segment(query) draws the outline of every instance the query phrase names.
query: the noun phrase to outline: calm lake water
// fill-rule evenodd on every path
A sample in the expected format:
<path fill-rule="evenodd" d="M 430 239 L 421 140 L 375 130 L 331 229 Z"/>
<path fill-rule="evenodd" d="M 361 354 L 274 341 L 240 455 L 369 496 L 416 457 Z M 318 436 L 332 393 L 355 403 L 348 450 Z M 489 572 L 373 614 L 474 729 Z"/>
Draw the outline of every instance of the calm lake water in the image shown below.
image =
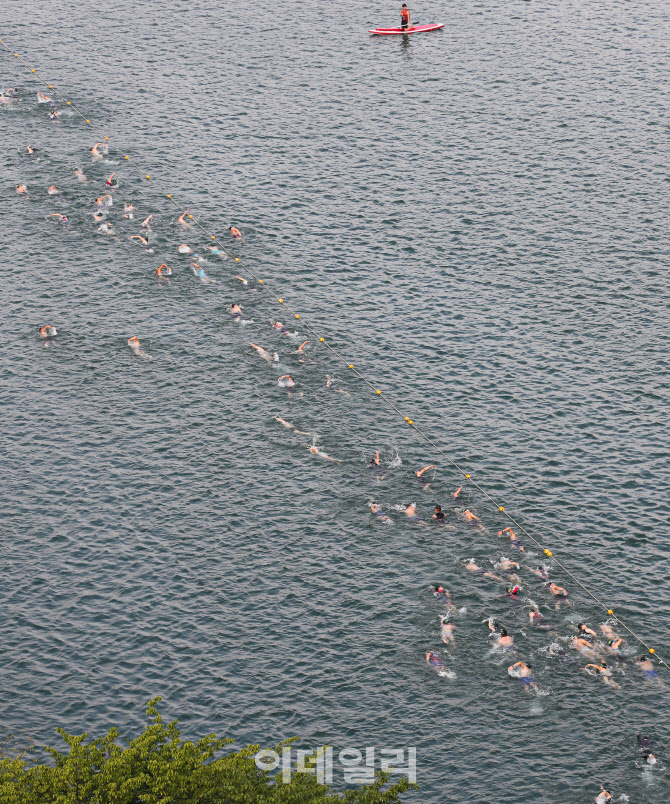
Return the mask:
<path fill-rule="evenodd" d="M 178 226 L 174 207 L 114 153 L 92 163 L 93 133 L 60 102 L 61 118 L 50 122 L 34 77 L 2 50 L 0 83 L 18 88 L 20 99 L 0 109 L 3 338 L 0 442 L 4 607 L 1 724 L 41 744 L 55 742 L 55 727 L 98 735 L 114 724 L 128 737 L 142 729 L 145 700 L 160 693 L 166 717 L 178 717 L 189 737 L 213 732 L 268 746 L 296 734 L 304 747 L 417 749 L 418 800 L 429 802 L 591 803 L 603 783 L 618 801 L 665 802 L 670 794 L 667 675 L 647 682 L 631 660 L 639 646 L 628 638 L 611 687 L 547 653 L 551 642 L 563 645 L 581 620 L 596 630 L 604 615 L 556 568 L 551 577 L 568 588 L 575 606 L 555 611 L 546 587 L 530 573 L 543 555 L 526 540 L 520 606 L 503 597 L 505 586 L 464 571 L 465 558 L 490 569 L 503 556 L 519 558 L 497 532 L 508 523 L 473 488 L 462 494 L 485 528 L 476 529 L 451 510 L 446 528 L 408 524 L 398 507 L 413 501 L 424 519 L 460 485 L 461 477 L 313 339 L 303 363 L 295 350 L 306 336 L 262 290 L 242 287 L 234 263 L 209 255 L 198 261 L 215 283 L 200 282 L 176 248 L 181 242 L 206 255 L 206 238 Z M 668 349 L 670 218 L 668 47 L 670 8 L 666 2 L 426 2 L 412 7 L 416 23 L 446 22 L 443 31 L 413 37 L 371 38 L 368 27 L 397 24 L 400 4 L 269 3 L 117 3 L 105 6 L 39 1 L 0 9 L 1 37 L 123 147 L 365 373 L 599 596 L 668 659 L 670 479 Z M 456 646 L 447 649 L 440 638 L 435 582 L 447 585 L 455 604 Z M 99 234 L 90 217 L 112 171 L 121 180 L 107 214 L 116 235 Z M 484 620 L 492 615 L 514 636 L 517 653 L 495 653 Z M 638 767 L 636 730 L 652 735 L 660 762 L 651 773 Z M 532 663 L 540 694 L 527 694 L 506 668 L 519 659 Z M 150 213 L 152 254 L 129 240 Z M 538 605 L 552 630 L 528 627 L 529 600 Z M 437 650 L 449 672 L 441 677 L 426 665 L 425 651 Z M 249 346 L 250 341 L 280 355 L 279 366 L 264 362 Z M 393 527 L 370 520 L 374 500 L 396 521 Z M 365 467 L 377 449 L 386 468 L 383 479 Z M 411 472 L 434 462 L 425 491 Z M 300 396 L 277 386 L 285 372 L 295 378 Z M 126 341 L 136 335 L 151 361 L 134 355 Z M 48 347 L 37 333 L 47 323 L 59 330 Z M 278 315 L 296 336 L 280 336 L 270 326 Z M 232 301 L 243 305 L 245 324 L 227 314 Z M 172 282 L 157 282 L 156 267 L 171 265 Z M 307 452 L 312 443 L 342 463 L 332 463 Z M 72 219 L 67 229 L 45 218 L 55 211 Z M 282 429 L 273 417 L 283 417 L 309 436 Z M 135 220 L 123 219 L 124 202 L 137 207 Z M 239 244 L 227 234 L 233 224 L 245 233 Z M 324 387 L 329 374 L 347 394 Z M 25 182 L 28 200 L 13 190 Z"/>

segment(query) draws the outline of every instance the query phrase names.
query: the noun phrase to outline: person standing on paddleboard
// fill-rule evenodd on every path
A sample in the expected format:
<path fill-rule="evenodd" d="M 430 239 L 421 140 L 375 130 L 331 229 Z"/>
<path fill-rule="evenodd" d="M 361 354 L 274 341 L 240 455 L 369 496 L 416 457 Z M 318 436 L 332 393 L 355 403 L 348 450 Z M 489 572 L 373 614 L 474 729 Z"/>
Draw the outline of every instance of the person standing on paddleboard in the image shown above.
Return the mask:
<path fill-rule="evenodd" d="M 401 11 L 401 27 L 404 31 L 409 27 L 410 17 L 410 12 L 405 3 L 403 3 Z"/>

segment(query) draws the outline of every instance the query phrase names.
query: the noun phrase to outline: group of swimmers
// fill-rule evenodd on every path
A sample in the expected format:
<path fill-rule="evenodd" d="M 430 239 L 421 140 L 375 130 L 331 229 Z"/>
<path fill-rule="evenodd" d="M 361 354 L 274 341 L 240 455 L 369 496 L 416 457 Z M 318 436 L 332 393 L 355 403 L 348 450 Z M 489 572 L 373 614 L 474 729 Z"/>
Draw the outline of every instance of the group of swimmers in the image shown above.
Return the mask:
<path fill-rule="evenodd" d="M 97 225 L 97 232 L 109 235 L 115 235 L 116 231 L 112 222 L 106 220 L 109 209 L 114 206 L 114 198 L 121 185 L 117 172 L 113 172 L 105 180 L 106 191 L 94 200 L 96 209 L 92 214 L 93 223 Z M 153 214 L 150 214 L 140 222 L 140 232 L 129 236 L 129 242 L 138 244 L 149 253 L 154 253 L 149 241 Z M 194 275 L 204 283 L 212 283 L 216 281 L 209 277 L 201 265 L 194 261 L 200 256 L 185 243 L 178 247 L 179 254 L 194 258 L 189 265 Z M 90 151 L 93 162 L 98 162 L 108 155 L 108 147 L 106 143 L 96 142 Z M 39 327 L 39 336 L 49 344 L 58 334 L 57 328 L 50 323 Z M 168 282 L 173 274 L 172 270 L 166 263 L 162 263 L 155 269 L 159 283 Z M 71 218 L 62 213 L 52 212 L 46 216 L 46 220 L 56 222 L 65 228 L 71 226 Z M 137 337 L 133 336 L 128 341 L 128 345 L 137 356 L 148 358 Z M 123 203 L 123 219 L 134 220 L 137 209 L 131 202 Z M 177 224 L 186 229 L 193 229 L 192 225 L 186 219 L 190 210 L 186 209 L 177 219 Z M 26 183 L 18 183 L 15 188 L 17 194 L 26 199 L 30 199 L 30 193 Z M 63 198 L 63 193 L 58 187 L 50 185 L 45 192 L 50 197 Z M 88 182 L 88 178 L 79 166 L 74 171 L 74 177 L 81 183 Z M 244 237 L 239 228 L 231 225 L 229 229 L 231 236 L 239 241 Z M 16 88 L 0 93 L 0 97 L 9 100 L 18 96 Z M 37 148 L 27 144 L 25 153 L 30 160 L 37 155 Z M 295 384 L 289 375 L 285 375 L 280 382 L 284 387 L 293 388 Z M 53 104 L 52 99 L 38 92 L 38 103 Z M 209 251 L 214 255 L 225 256 L 224 251 L 210 246 Z M 232 314 L 241 316 L 241 308 L 237 305 L 232 305 Z"/>
<path fill-rule="evenodd" d="M 568 591 L 550 578 L 550 569 L 547 565 L 531 563 L 529 552 L 511 526 L 498 531 L 498 537 L 508 538 L 511 549 L 519 551 L 518 561 L 511 560 L 504 555 L 491 561 L 491 570 L 480 567 L 474 558 L 463 561 L 465 570 L 477 576 L 507 586 L 502 596 L 517 605 L 528 608 L 529 625 L 537 630 L 546 632 L 554 627 L 546 622 L 536 602 L 522 596 L 522 570 L 541 582 L 550 595 L 556 609 L 573 606 Z M 580 661 L 563 648 L 559 642 L 552 642 L 544 651 L 547 655 L 601 679 L 607 686 L 617 689 L 621 688 L 613 678 L 613 666 L 622 671 L 626 658 L 624 641 L 609 622 L 599 624 L 600 634 L 583 622 L 577 622 L 576 633 L 562 638 L 552 629 L 552 634 L 574 651 Z M 484 530 L 479 517 L 459 502 L 462 487 L 451 494 L 447 513 L 437 502 L 429 520 L 419 517 L 415 503 L 398 507 L 405 521 L 428 527 L 430 520 L 437 526 L 444 526 L 455 515 L 478 530 Z M 444 584 L 435 584 L 432 589 L 433 595 L 445 609 L 438 615 L 441 640 L 449 650 L 456 647 L 454 618 L 460 612 Z M 509 630 L 490 616 L 486 621 L 497 650 L 502 654 L 519 654 Z M 539 693 L 531 662 L 520 658 L 508 666 L 507 671 L 510 676 L 519 679 L 526 693 Z M 650 658 L 644 655 L 634 657 L 633 663 L 646 680 L 653 682 L 659 678 Z M 652 766 L 657 763 L 651 750 L 652 740 L 638 733 L 639 753 L 642 764 Z M 426 663 L 440 675 L 450 675 L 444 660 L 436 650 L 428 650 L 425 655 Z M 374 521 L 393 525 L 392 520 L 378 503 L 372 503 L 370 508 Z M 430 483 L 426 483 L 426 473 L 436 466 L 430 465 L 413 472 L 424 490 L 430 490 Z M 379 453 L 368 464 L 378 476 L 383 475 Z M 596 801 L 600 804 L 611 800 L 611 794 L 602 787 Z"/>
<path fill-rule="evenodd" d="M 619 688 L 612 677 L 613 672 L 607 661 L 616 662 L 620 668 L 626 659 L 623 640 L 607 622 L 599 625 L 603 639 L 583 622 L 578 622 L 576 635 L 564 638 L 569 647 L 585 660 L 584 670 L 591 675 L 599 677 L 609 686 Z M 482 568 L 471 558 L 464 563 L 466 571 L 508 586 L 503 596 L 513 602 L 528 607 L 529 625 L 544 632 L 550 629 L 538 607 L 531 599 L 520 597 L 522 592 L 521 565 L 519 561 L 514 561 L 503 555 L 493 563 L 494 572 Z M 545 564 L 526 567 L 530 575 L 540 580 L 551 595 L 556 610 L 573 605 L 567 590 L 549 577 L 550 571 Z M 651 681 L 659 678 L 652 662 L 647 656 L 641 655 L 634 659 L 634 663 L 646 679 Z M 508 533 L 511 547 L 520 551 L 520 560 L 527 554 L 519 538 L 512 528 L 508 527 L 498 532 L 499 538 Z M 575 663 L 558 643 L 552 643 L 547 650 L 549 655 L 558 657 L 566 663 Z M 529 690 L 527 669 L 531 666 L 517 663 L 516 667 L 525 686 Z M 480 520 L 466 508 L 461 514 L 466 521 L 475 522 L 481 527 Z M 436 504 L 432 519 L 443 522 L 443 513 L 440 506 Z M 421 521 L 416 519 L 415 506 L 410 506 L 411 521 Z M 498 644 L 507 647 L 507 643 L 500 639 L 498 634 Z M 379 506 L 374 505 L 374 509 L 379 513 Z M 458 497 L 460 489 L 452 496 Z"/>
<path fill-rule="evenodd" d="M 587 660 L 583 669 L 592 675 L 601 677 L 608 686 L 618 688 L 606 660 L 623 661 L 622 640 L 606 622 L 599 626 L 607 643 L 599 642 L 597 633 L 582 623 L 578 623 L 578 632 L 567 644 Z M 481 568 L 473 558 L 464 563 L 464 569 L 474 575 L 508 586 L 504 596 L 512 602 L 526 604 L 519 596 L 522 590 L 520 574 L 521 563 L 502 556 L 493 565 L 493 571 Z M 95 200 L 96 209 L 93 219 L 101 233 L 112 234 L 114 230 L 111 222 L 106 221 L 106 210 L 114 205 L 114 197 L 120 186 L 118 175 L 114 171 L 105 181 L 106 192 Z M 441 584 L 434 587 L 434 595 L 446 605 L 446 611 L 439 615 L 441 640 L 446 646 L 454 649 L 456 625 L 451 621 L 456 609 L 447 590 Z M 401 508 L 403 521 L 425 527 L 446 525 L 452 517 L 437 502 L 427 522 L 418 514 L 416 504 L 410 502 Z M 572 605 L 567 590 L 549 578 L 549 569 L 542 564 L 529 571 L 544 583 L 557 608 Z M 531 662 L 519 660 L 508 666 L 508 674 L 519 679 L 525 692 L 538 692 Z M 460 503 L 461 487 L 451 494 L 447 506 L 466 523 L 480 530 L 485 530 L 478 516 Z M 510 653 L 516 652 L 513 638 L 506 629 L 490 617 L 487 622 L 497 648 Z M 197 260 L 200 256 L 185 243 L 177 248 L 179 254 L 193 259 L 190 266 L 194 274 L 203 281 L 210 281 Z M 141 231 L 128 239 L 151 251 L 149 240 L 153 213 L 140 223 Z M 514 530 L 509 527 L 498 532 L 499 537 L 508 537 L 510 549 L 517 550 L 521 560 L 526 554 L 525 548 Z M 431 483 L 426 474 L 437 467 L 431 464 L 415 471 L 414 475 L 422 491 L 431 491 Z M 646 764 L 654 764 L 656 760 L 651 752 L 651 739 L 638 735 L 641 757 Z M 249 346 L 268 363 L 279 364 L 279 353 L 250 342 Z M 640 656 L 635 661 L 647 680 L 657 679 L 657 673 L 648 657 Z M 529 624 L 545 631 L 548 627 L 536 604 L 530 602 Z M 394 521 L 379 504 L 374 502 L 369 507 L 375 521 L 394 525 Z M 386 471 L 377 452 L 369 465 L 380 483 L 384 478 Z M 425 659 L 431 667 L 440 672 L 446 668 L 438 652 L 428 651 Z M 296 381 L 288 374 L 283 374 L 277 380 L 278 386 L 295 395 Z M 107 144 L 98 142 L 90 150 L 94 162 L 102 160 L 108 153 Z M 137 356 L 148 358 L 138 338 L 134 336 L 128 339 L 128 346 Z M 161 263 L 156 270 L 159 281 L 169 281 L 173 270 L 165 263 Z M 334 393 L 349 394 L 332 377 L 326 375 L 325 387 Z M 335 463 L 342 463 L 313 445 L 305 445 L 311 454 Z M 56 326 L 46 325 L 39 329 L 41 338 L 48 340 L 57 336 Z M 295 336 L 278 320 L 272 323 L 273 334 L 283 336 Z M 229 306 L 230 316 L 237 321 L 242 321 L 243 309 L 236 301 Z M 310 437 L 310 433 L 298 430 L 283 418 L 276 417 L 277 422 L 297 435 Z M 568 655 L 558 644 L 552 643 L 548 650 L 549 655 L 564 659 Z M 46 217 L 64 226 L 70 225 L 69 217 L 60 213 L 52 213 Z M 187 208 L 177 219 L 177 225 L 187 229 L 193 228 L 186 218 L 192 218 Z M 130 202 L 123 205 L 123 218 L 134 221 L 136 209 Z M 309 341 L 303 341 L 295 351 L 301 362 L 305 359 Z M 611 795 L 603 788 L 597 799 L 598 804 L 611 801 Z M 73 175 L 81 183 L 89 181 L 81 168 L 76 168 Z M 17 194 L 29 198 L 29 192 L 25 183 L 16 186 Z M 244 236 L 238 228 L 229 226 L 230 235 L 239 240 Z M 62 196 L 61 191 L 53 185 L 47 189 L 48 196 Z M 36 155 L 35 147 L 26 146 L 29 159 Z M 40 96 L 40 103 L 53 103 L 47 96 Z M 223 254 L 222 250 L 211 247 L 210 252 L 215 255 Z M 237 275 L 244 288 L 248 286 L 248 281 Z M 1 97 L 16 97 L 5 93 Z"/>
<path fill-rule="evenodd" d="M 585 662 L 580 669 L 591 675 L 599 677 L 610 687 L 621 688 L 612 678 L 613 672 L 607 661 L 624 662 L 623 640 L 608 622 L 599 624 L 600 635 L 584 622 L 577 622 L 577 633 L 564 639 Z M 547 624 L 534 601 L 519 598 L 521 590 L 519 574 L 521 564 L 502 557 L 493 563 L 494 572 L 481 568 L 472 557 L 464 562 L 466 571 L 499 583 L 512 581 L 503 597 L 529 607 L 529 624 L 542 631 L 547 631 L 552 627 Z M 445 609 L 438 614 L 441 639 L 449 651 L 456 646 L 454 617 L 460 612 L 444 584 L 437 584 L 432 587 L 433 595 Z M 490 616 L 486 621 L 497 651 L 503 654 L 517 654 L 517 647 L 507 629 Z M 507 666 L 509 676 L 519 679 L 526 693 L 539 693 L 531 662 L 520 659 Z M 557 604 L 570 604 L 567 591 L 550 580 L 548 566 L 542 565 L 534 567 L 530 566 L 528 571 L 546 585 Z M 645 766 L 654 766 L 658 762 L 652 752 L 652 739 L 637 733 L 639 762 Z M 437 651 L 428 650 L 424 656 L 429 667 L 442 676 L 454 675 L 447 669 L 444 660 Z M 641 655 L 634 658 L 635 664 L 646 680 L 653 681 L 659 677 L 649 657 Z M 547 656 L 557 657 L 564 663 L 579 667 L 580 663 L 555 642 L 546 649 Z M 509 534 L 510 541 L 516 549 L 526 552 L 511 527 L 498 532 L 499 537 Z M 416 516 L 416 505 L 402 507 L 409 521 L 427 524 Z M 613 800 L 610 792 L 601 786 L 595 804 L 605 804 Z M 432 520 L 439 525 L 447 521 L 441 506 L 436 504 Z M 376 520 L 390 521 L 378 504 L 372 503 L 371 510 Z M 422 477 L 431 466 L 415 472 L 416 477 Z M 461 491 L 459 488 L 453 495 L 452 509 Z M 379 465 L 379 457 L 377 452 L 370 465 Z M 479 523 L 479 519 L 474 516 L 464 520 Z"/>

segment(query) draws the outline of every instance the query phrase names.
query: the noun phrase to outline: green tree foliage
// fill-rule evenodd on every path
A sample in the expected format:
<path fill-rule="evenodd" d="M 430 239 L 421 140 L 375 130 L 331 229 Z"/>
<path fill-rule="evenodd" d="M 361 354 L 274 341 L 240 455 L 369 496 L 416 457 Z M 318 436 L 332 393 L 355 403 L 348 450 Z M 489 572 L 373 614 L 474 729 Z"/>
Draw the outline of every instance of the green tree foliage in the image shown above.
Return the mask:
<path fill-rule="evenodd" d="M 340 793 L 318 783 L 314 774 L 294 773 L 289 783 L 282 783 L 281 777 L 259 769 L 253 760 L 260 746 L 249 746 L 239 751 L 223 751 L 233 740 L 207 735 L 197 742 L 183 741 L 176 721 L 164 724 L 157 707 L 161 699 L 157 698 L 147 704 L 148 725 L 142 734 L 124 748 L 118 745 L 119 732 L 113 727 L 105 737 L 86 742 L 87 734 L 72 737 L 62 729 L 57 730 L 69 749 L 65 754 L 53 748 L 47 748 L 54 765 L 29 765 L 24 752 L 15 757 L 0 751 L 0 803 L 12 804 L 400 804 L 402 793 L 419 788 L 403 779 L 390 785 L 388 774 L 378 773 L 372 785 Z"/>

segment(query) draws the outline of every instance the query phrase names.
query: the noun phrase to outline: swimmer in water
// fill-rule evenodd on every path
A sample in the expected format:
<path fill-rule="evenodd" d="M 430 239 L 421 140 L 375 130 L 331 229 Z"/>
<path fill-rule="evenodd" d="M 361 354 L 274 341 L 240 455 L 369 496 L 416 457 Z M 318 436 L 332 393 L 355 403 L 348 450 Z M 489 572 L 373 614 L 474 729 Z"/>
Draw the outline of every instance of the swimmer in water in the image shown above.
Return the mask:
<path fill-rule="evenodd" d="M 61 195 L 61 192 L 53 185 L 49 187 L 47 191 L 48 195 L 53 196 Z"/>
<path fill-rule="evenodd" d="M 230 305 L 229 311 L 232 316 L 236 319 L 240 319 L 242 315 L 242 309 L 238 304 L 234 303 Z"/>
<path fill-rule="evenodd" d="M 370 507 L 371 512 L 377 520 L 386 524 L 394 524 L 394 521 L 384 514 L 381 506 L 373 503 Z"/>
<path fill-rule="evenodd" d="M 109 234 L 113 234 L 114 232 L 113 228 L 113 224 L 108 222 L 103 222 L 98 228 L 98 232 Z"/>
<path fill-rule="evenodd" d="M 168 277 L 172 276 L 172 272 L 169 266 L 165 264 L 161 264 L 156 271 L 159 280 L 165 279 L 169 282 Z"/>
<path fill-rule="evenodd" d="M 324 452 L 319 450 L 316 446 L 313 445 L 308 447 L 309 452 L 317 455 L 322 458 L 341 465 L 342 461 L 337 459 L 336 459 Z"/>
<path fill-rule="evenodd" d="M 616 659 L 622 659 L 622 654 L 621 649 L 623 642 L 622 638 L 618 638 L 614 640 L 607 640 L 607 649 L 610 654 Z"/>
<path fill-rule="evenodd" d="M 449 623 L 449 615 L 440 615 L 441 629 L 440 627 L 442 641 L 446 644 L 455 646 L 455 641 L 452 633 L 457 629 L 453 624 Z"/>
<path fill-rule="evenodd" d="M 244 286 L 248 286 L 248 280 L 238 275 L 236 275 L 235 278 L 239 280 Z"/>
<path fill-rule="evenodd" d="M 74 169 L 74 174 L 78 181 L 83 183 L 87 181 L 87 179 L 85 175 L 81 169 L 79 168 Z"/>
<path fill-rule="evenodd" d="M 520 566 L 519 563 L 510 560 L 502 556 L 498 565 L 500 570 L 506 573 L 511 573 L 515 570 L 520 570 Z"/>
<path fill-rule="evenodd" d="M 150 214 L 147 218 L 143 220 L 141 224 L 141 228 L 144 230 L 150 231 L 151 229 L 150 222 L 154 214 Z"/>
<path fill-rule="evenodd" d="M 119 183 L 118 179 L 115 179 L 116 174 L 114 171 L 109 177 L 106 182 L 106 185 L 111 188 L 118 188 L 119 184 Z"/>
<path fill-rule="evenodd" d="M 442 510 L 441 506 L 437 503 L 435 506 L 435 511 L 431 518 L 440 523 L 444 524 L 446 521 L 446 514 Z"/>
<path fill-rule="evenodd" d="M 601 792 L 595 800 L 595 804 L 607 804 L 612 801 L 612 796 L 605 788 L 601 786 Z"/>
<path fill-rule="evenodd" d="M 129 240 L 134 240 L 138 241 L 143 248 L 153 254 L 153 250 L 150 246 L 149 239 L 145 238 L 140 235 L 134 235 L 129 237 Z"/>
<path fill-rule="evenodd" d="M 272 322 L 272 327 L 282 335 L 290 335 L 289 331 L 280 321 Z"/>
<path fill-rule="evenodd" d="M 105 144 L 101 142 L 97 142 L 90 150 L 92 154 L 94 162 L 103 158 L 103 154 L 98 151 L 98 147 L 102 145 L 103 149 Z"/>
<path fill-rule="evenodd" d="M 416 512 L 416 506 L 413 504 L 408 504 L 404 509 L 404 513 L 407 517 L 408 521 L 416 523 L 424 524 Z"/>
<path fill-rule="evenodd" d="M 49 116 L 51 120 L 55 120 L 59 119 L 59 115 L 58 111 L 54 109 L 49 112 Z"/>
<path fill-rule="evenodd" d="M 150 359 L 148 355 L 141 349 L 140 340 L 134 336 L 128 339 L 128 345 L 133 351 L 137 356 Z"/>
<path fill-rule="evenodd" d="M 28 145 L 26 147 L 29 158 L 36 155 L 36 149 Z"/>
<path fill-rule="evenodd" d="M 649 659 L 644 656 L 638 656 L 635 660 L 639 668 L 643 673 L 646 679 L 650 680 L 654 680 L 658 678 L 658 673 L 654 668 L 653 663 Z"/>
<path fill-rule="evenodd" d="M 548 570 L 544 565 L 540 565 L 535 569 L 531 571 L 538 577 L 545 582 L 549 581 L 549 574 Z"/>
<path fill-rule="evenodd" d="M 651 751 L 653 743 L 652 739 L 643 736 L 641 732 L 637 732 L 636 736 L 638 744 L 640 756 L 645 764 L 652 765 L 656 765 L 656 759 Z"/>
<path fill-rule="evenodd" d="M 134 213 L 137 209 L 131 204 L 127 202 L 124 206 L 124 218 L 133 220 L 134 216 L 133 212 Z"/>
<path fill-rule="evenodd" d="M 546 629 L 550 627 L 544 624 L 544 619 L 541 613 L 536 608 L 529 611 L 529 619 L 530 625 L 535 626 L 541 629 Z"/>
<path fill-rule="evenodd" d="M 370 459 L 370 463 L 368 465 L 376 475 L 378 475 L 381 479 L 384 475 L 384 468 L 381 463 L 379 459 L 379 452 L 375 451 L 375 457 Z"/>
<path fill-rule="evenodd" d="M 472 558 L 464 564 L 467 571 L 475 573 L 482 577 L 486 577 L 499 582 L 503 582 L 502 578 L 490 572 L 486 571 L 482 568 L 478 566 L 475 562 L 474 558 Z"/>
<path fill-rule="evenodd" d="M 458 499 L 463 487 L 461 486 L 451 495 L 454 499 Z"/>
<path fill-rule="evenodd" d="M 27 187 L 23 184 L 18 184 L 16 187 L 16 192 L 20 195 L 25 196 L 23 197 L 28 197 L 28 191 Z"/>
<path fill-rule="evenodd" d="M 233 226 L 229 227 L 230 234 L 237 239 L 241 239 L 242 238 L 242 234 L 240 230 Z"/>
<path fill-rule="evenodd" d="M 561 663 L 572 667 L 577 665 L 577 660 L 571 656 L 557 643 L 553 643 L 548 646 L 547 651 L 549 655 L 557 657 Z"/>
<path fill-rule="evenodd" d="M 95 202 L 97 206 L 111 207 L 113 204 L 113 200 L 111 196 L 107 194 L 98 198 Z"/>
<path fill-rule="evenodd" d="M 466 521 L 470 522 L 474 522 L 478 523 L 481 528 L 481 524 L 479 518 L 475 515 L 468 509 L 463 512 L 463 517 Z"/>
<path fill-rule="evenodd" d="M 53 213 L 47 216 L 46 215 L 46 220 L 50 219 L 51 218 L 57 218 L 62 225 L 69 225 L 69 221 L 67 217 L 63 215 L 57 213 Z"/>
<path fill-rule="evenodd" d="M 190 265 L 195 276 L 196 276 L 204 283 L 217 283 L 214 279 L 209 277 L 201 266 L 194 262 L 191 262 Z"/>
<path fill-rule="evenodd" d="M 517 584 L 513 585 L 515 586 L 509 588 L 503 597 L 509 597 L 513 601 L 518 601 L 518 596 L 522 588 Z"/>
<path fill-rule="evenodd" d="M 587 653 L 592 653 L 594 649 L 593 645 L 585 640 L 578 638 L 580 637 L 575 636 L 570 640 L 569 645 L 572 648 L 576 650 L 580 653 L 589 652 Z"/>
<path fill-rule="evenodd" d="M 17 96 L 19 91 L 15 88 L 9 88 L 4 92 L 5 96 L 9 98 L 13 98 Z"/>
<path fill-rule="evenodd" d="M 52 99 L 49 97 L 41 93 L 37 92 L 37 97 L 38 103 L 53 103 Z"/>
<path fill-rule="evenodd" d="M 198 257 L 198 254 L 191 249 L 187 244 L 181 244 L 178 248 L 178 252 L 183 255 Z"/>
<path fill-rule="evenodd" d="M 426 660 L 429 665 L 439 673 L 443 669 L 443 665 L 442 661 L 437 654 L 429 650 L 426 654 Z"/>
<path fill-rule="evenodd" d="M 524 548 L 521 544 L 519 539 L 511 527 L 508 527 L 498 532 L 498 536 L 502 536 L 504 533 L 509 532 L 509 537 L 513 547 L 517 548 L 522 552 L 524 552 Z"/>
<path fill-rule="evenodd" d="M 299 431 L 294 425 L 279 417 L 275 417 L 275 420 L 281 424 L 287 429 L 293 432 L 298 435 L 307 436 L 309 437 L 311 434 L 303 431 Z"/>
<path fill-rule="evenodd" d="M 285 387 L 291 389 L 295 387 L 296 383 L 289 374 L 285 374 L 278 378 L 278 385 L 281 387 Z"/>
<path fill-rule="evenodd" d="M 195 262 L 191 262 L 190 265 L 195 276 L 196 276 L 204 283 L 214 283 L 217 281 L 209 277 L 208 277 L 203 268 Z"/>
<path fill-rule="evenodd" d="M 350 395 L 348 392 L 340 387 L 335 379 L 330 377 L 330 375 L 327 375 L 326 384 L 325 382 L 325 387 L 337 393 L 345 394 L 346 395 Z"/>
<path fill-rule="evenodd" d="M 50 325 L 46 325 L 39 329 L 40 335 L 43 339 L 48 339 L 56 336 L 57 332 L 56 327 Z"/>
<path fill-rule="evenodd" d="M 436 584 L 433 588 L 434 589 L 433 593 L 436 598 L 450 603 L 451 601 L 449 592 L 440 584 Z"/>
<path fill-rule="evenodd" d="M 522 661 L 519 661 L 508 668 L 508 672 L 520 679 L 526 692 L 534 691 L 537 692 L 538 690 L 535 680 L 532 675 L 532 665 L 529 663 L 527 664 Z"/>
<path fill-rule="evenodd" d="M 600 665 L 594 664 L 588 664 L 582 669 L 592 675 L 600 675 L 605 683 L 618 689 L 621 687 L 611 678 L 612 673 L 607 666 L 606 661 L 602 660 Z"/>
<path fill-rule="evenodd" d="M 558 585 L 553 582 L 548 582 L 547 586 L 552 594 L 556 602 L 556 610 L 560 607 L 561 603 L 564 603 L 568 605 L 572 605 L 568 599 L 568 593 L 566 589 Z"/>
<path fill-rule="evenodd" d="M 578 637 L 592 643 L 597 640 L 597 636 L 596 632 L 589 628 L 583 623 L 578 623 L 577 626 L 579 630 Z"/>
<path fill-rule="evenodd" d="M 105 217 L 105 213 L 101 211 L 96 211 L 93 215 L 93 219 L 95 223 L 103 221 Z"/>
<path fill-rule="evenodd" d="M 608 639 L 617 639 L 618 635 L 612 628 L 609 624 L 604 623 L 599 626 L 604 636 Z"/>
<path fill-rule="evenodd" d="M 429 465 L 420 470 L 415 470 L 414 473 L 415 477 L 419 479 L 421 483 L 423 490 L 426 490 L 430 488 L 429 482 L 422 479 L 425 472 L 431 469 L 436 469 L 435 465 Z"/>
<path fill-rule="evenodd" d="M 277 353 L 271 354 L 265 350 L 265 349 L 250 342 L 249 345 L 257 351 L 260 356 L 264 359 L 269 362 L 278 362 L 279 360 Z"/>
<path fill-rule="evenodd" d="M 178 217 L 177 222 L 181 225 L 187 228 L 193 228 L 192 225 L 185 221 L 184 222 L 184 217 L 186 216 L 189 211 L 190 208 L 188 208 Z"/>
<path fill-rule="evenodd" d="M 491 632 L 489 635 L 490 639 L 493 636 L 496 640 L 496 645 L 502 648 L 510 649 L 513 648 L 513 638 L 509 635 L 505 628 L 500 628 L 491 615 L 488 621 L 488 626 Z"/>
<path fill-rule="evenodd" d="M 304 362 L 305 358 L 306 359 L 311 362 L 311 358 L 305 356 L 305 348 L 309 345 L 310 341 L 306 340 L 296 349 L 296 354 L 300 355 L 300 362 Z"/>

